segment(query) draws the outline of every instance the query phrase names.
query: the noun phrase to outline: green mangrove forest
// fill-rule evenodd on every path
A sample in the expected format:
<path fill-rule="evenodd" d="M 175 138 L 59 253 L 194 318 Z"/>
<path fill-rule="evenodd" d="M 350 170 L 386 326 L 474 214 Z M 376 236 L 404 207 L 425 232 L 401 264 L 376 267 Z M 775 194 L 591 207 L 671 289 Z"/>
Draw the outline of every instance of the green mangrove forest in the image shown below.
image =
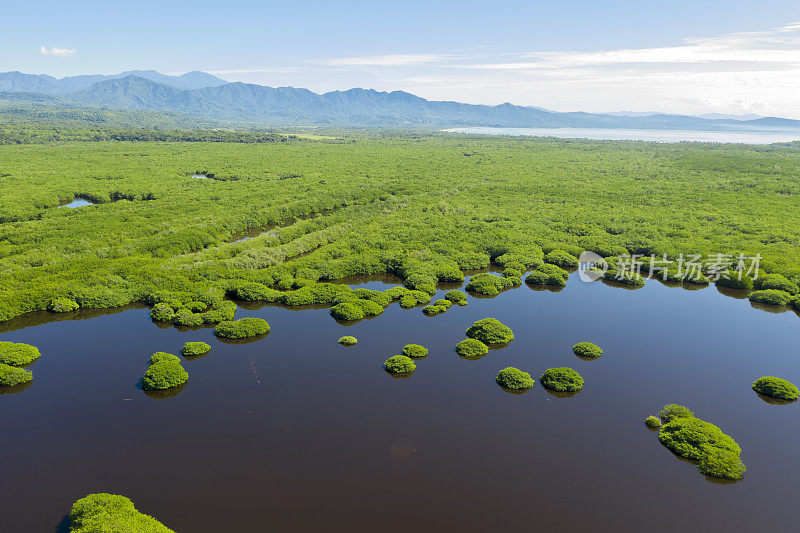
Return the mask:
<path fill-rule="evenodd" d="M 577 265 L 577 255 L 587 249 L 609 259 L 632 253 L 674 262 L 657 266 L 670 279 L 716 281 L 710 274 L 737 268 L 737 258 L 760 256 L 761 282 L 736 279 L 718 283 L 753 290 L 753 302 L 798 308 L 800 233 L 798 150 L 790 145 L 762 147 L 569 140 L 349 133 L 319 138 L 263 136 L 232 132 L 216 139 L 167 136 L 140 141 L 91 139 L 65 136 L 44 142 L 0 146 L 0 321 L 41 309 L 64 314 L 79 308 L 111 308 L 141 301 L 153 307 L 152 319 L 188 327 L 231 321 L 236 308 L 225 297 L 299 305 L 324 303 L 336 320 L 359 320 L 379 312 L 376 304 L 338 301 L 321 284 L 349 276 L 391 273 L 401 277 L 408 290 L 396 298 L 404 308 L 426 305 L 430 317 L 446 311 L 449 304 L 428 298 L 436 282 L 462 281 L 466 273 L 499 263 L 504 275 L 472 275 L 465 290 L 489 297 L 525 282 L 532 285 L 564 285 L 567 270 Z M 681 255 L 697 254 L 700 269 L 688 274 L 673 267 Z M 56 209 L 78 197 L 92 204 L 72 209 Z M 466 303 L 459 290 L 443 299 L 453 303 Z M 637 275 L 620 279 L 635 287 L 645 281 Z M 250 230 L 256 235 L 235 243 L 235 235 Z"/>

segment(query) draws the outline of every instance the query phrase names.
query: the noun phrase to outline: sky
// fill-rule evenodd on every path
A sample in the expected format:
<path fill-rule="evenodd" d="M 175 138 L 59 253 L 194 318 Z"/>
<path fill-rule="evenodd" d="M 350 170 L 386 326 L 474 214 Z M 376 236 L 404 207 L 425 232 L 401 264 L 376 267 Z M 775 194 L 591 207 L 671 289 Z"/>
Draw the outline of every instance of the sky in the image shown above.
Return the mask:
<path fill-rule="evenodd" d="M 134 69 L 154 69 L 171 75 L 200 69 L 228 80 L 275 86 L 304 87 L 319 92 L 356 87 L 407 91 L 426 98 L 492 105 L 508 102 L 562 111 L 756 114 L 800 118 L 800 4 L 797 0 L 727 1 L 708 0 L 649 2 L 620 0 L 555 2 L 408 0 L 401 3 L 346 1 L 179 2 L 142 0 L 122 5 L 106 1 L 56 2 L 40 0 L 33 4 L 16 3 L 4 6 L 0 20 L 0 72 L 14 70 L 60 77 L 81 74 L 111 74 Z"/>

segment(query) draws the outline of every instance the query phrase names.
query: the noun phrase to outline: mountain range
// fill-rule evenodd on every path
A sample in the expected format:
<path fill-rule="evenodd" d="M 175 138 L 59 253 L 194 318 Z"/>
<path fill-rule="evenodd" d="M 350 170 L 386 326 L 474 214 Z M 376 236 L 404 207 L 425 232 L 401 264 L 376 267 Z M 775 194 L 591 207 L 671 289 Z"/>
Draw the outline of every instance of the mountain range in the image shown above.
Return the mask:
<path fill-rule="evenodd" d="M 47 100 L 48 105 L 64 104 L 108 108 L 159 111 L 184 114 L 204 119 L 255 124 L 398 127 L 423 126 L 440 128 L 474 126 L 560 128 L 673 129 L 723 131 L 800 130 L 800 121 L 770 117 L 749 119 L 720 117 L 707 118 L 661 114 L 596 114 L 580 112 L 565 113 L 507 103 L 495 106 L 477 105 L 446 101 L 431 101 L 403 91 L 383 92 L 360 88 L 318 94 L 306 89 L 290 87 L 273 87 L 237 82 L 229 83 L 210 74 L 197 71 L 171 77 L 148 69 L 148 71 L 129 71 L 110 76 L 98 75 L 73 76 L 59 79 L 45 75 L 33 75 L 16 72 L 0 73 L 0 99 Z"/>

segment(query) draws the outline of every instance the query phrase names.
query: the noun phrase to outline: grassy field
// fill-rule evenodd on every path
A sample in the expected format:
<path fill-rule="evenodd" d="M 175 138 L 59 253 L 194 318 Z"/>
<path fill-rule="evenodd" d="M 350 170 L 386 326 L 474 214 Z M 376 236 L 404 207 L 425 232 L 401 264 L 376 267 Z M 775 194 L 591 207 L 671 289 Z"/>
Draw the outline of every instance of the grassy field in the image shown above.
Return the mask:
<path fill-rule="evenodd" d="M 67 298 L 85 307 L 105 308 L 140 301 L 215 299 L 248 281 L 257 289 L 293 289 L 354 274 L 397 273 L 412 288 L 424 289 L 434 281 L 458 278 L 463 270 L 479 268 L 508 252 L 532 259 L 556 248 L 575 254 L 587 248 L 607 257 L 627 252 L 648 254 L 762 254 L 761 270 L 800 280 L 800 148 L 764 147 L 426 135 L 387 135 L 356 135 L 259 138 L 259 142 L 64 142 L 0 146 L 0 320 L 49 307 L 54 299 Z M 56 208 L 78 196 L 98 203 L 77 209 Z M 242 242 L 231 243 L 243 232 L 263 226 L 264 233 Z M 210 179 L 191 178 L 198 171 Z"/>

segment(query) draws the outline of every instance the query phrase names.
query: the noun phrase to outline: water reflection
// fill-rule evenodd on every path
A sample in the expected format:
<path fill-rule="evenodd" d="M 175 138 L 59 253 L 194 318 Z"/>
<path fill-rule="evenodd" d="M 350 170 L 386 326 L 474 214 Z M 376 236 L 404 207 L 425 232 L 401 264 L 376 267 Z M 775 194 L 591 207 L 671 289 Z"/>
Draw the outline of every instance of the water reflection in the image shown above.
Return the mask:
<path fill-rule="evenodd" d="M 144 394 L 148 397 L 152 399 L 158 400 L 162 400 L 175 397 L 179 395 L 184 389 L 188 383 L 188 381 L 180 385 L 179 386 L 163 390 L 143 390 Z"/>
<path fill-rule="evenodd" d="M 71 201 L 59 204 L 58 208 L 69 208 L 73 209 L 87 206 L 96 204 L 97 203 L 85 197 L 77 196 Z"/>
<path fill-rule="evenodd" d="M 571 398 L 575 397 L 583 391 L 556 391 L 552 390 L 542 387 L 550 396 L 555 397 L 560 399 Z"/>
<path fill-rule="evenodd" d="M 767 396 L 760 393 L 754 391 L 755 394 L 763 401 L 768 404 L 775 405 L 787 405 L 797 403 L 798 400 L 788 400 Z"/>
<path fill-rule="evenodd" d="M 28 381 L 28 382 L 9 387 L 0 386 L 0 395 L 11 394 L 17 394 L 22 392 L 26 390 L 33 385 L 33 381 Z"/>
<path fill-rule="evenodd" d="M 243 338 L 238 339 L 234 339 L 221 337 L 217 337 L 218 341 L 224 344 L 234 345 L 238 345 L 249 344 L 254 343 L 266 338 L 270 335 L 271 331 L 267 333 L 262 335 Z"/>

